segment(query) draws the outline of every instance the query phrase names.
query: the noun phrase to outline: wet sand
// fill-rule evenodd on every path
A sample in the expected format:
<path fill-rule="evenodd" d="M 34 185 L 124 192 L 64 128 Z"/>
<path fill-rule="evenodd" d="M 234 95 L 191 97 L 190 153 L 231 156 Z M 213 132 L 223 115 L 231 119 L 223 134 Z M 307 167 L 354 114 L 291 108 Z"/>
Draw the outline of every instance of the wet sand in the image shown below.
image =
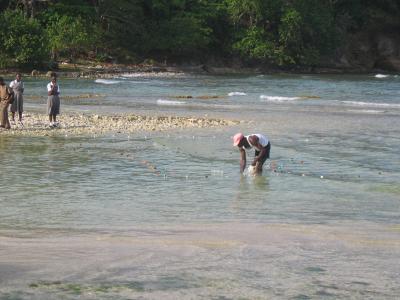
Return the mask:
<path fill-rule="evenodd" d="M 69 135 L 74 136 L 97 135 L 101 135 L 117 133 L 131 133 L 149 131 L 163 131 L 176 129 L 195 128 L 204 128 L 235 125 L 240 123 L 238 121 L 212 118 L 187 117 L 169 116 L 146 116 L 129 114 L 125 115 L 102 115 L 75 113 L 64 114 L 58 117 L 59 125 L 56 127 L 50 127 L 47 114 L 31 113 L 24 116 L 23 121 L 23 126 L 17 124 L 12 126 L 12 130 L 1 130 L 0 134 L 5 135 L 46 136 Z"/>
<path fill-rule="evenodd" d="M 0 252 L 1 279 L 7 288 L 0 288 L 0 294 L 21 299 L 128 299 L 322 299 L 339 299 L 356 298 L 394 299 L 399 291 L 396 274 L 396 266 L 390 263 L 399 254 L 398 228 L 365 223 L 338 226 L 310 225 L 228 223 L 224 224 L 213 224 L 149 227 L 129 229 L 117 236 L 106 232 L 71 234 L 65 235 L 61 232 L 41 231 L 31 232 L 0 231 L 0 241 L 3 246 Z M 368 235 L 360 228 L 368 228 L 374 237 Z"/>

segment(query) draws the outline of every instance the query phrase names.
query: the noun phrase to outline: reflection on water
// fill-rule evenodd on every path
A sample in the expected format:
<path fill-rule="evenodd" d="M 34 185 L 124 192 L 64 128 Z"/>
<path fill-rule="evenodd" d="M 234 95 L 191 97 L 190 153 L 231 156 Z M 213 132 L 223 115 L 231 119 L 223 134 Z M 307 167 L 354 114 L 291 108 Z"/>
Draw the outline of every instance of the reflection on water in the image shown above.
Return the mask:
<path fill-rule="evenodd" d="M 239 180 L 239 184 L 235 195 L 231 204 L 231 209 L 238 213 L 246 211 L 250 212 L 251 210 L 255 211 L 259 211 L 264 207 L 268 207 L 268 203 L 269 197 L 268 193 L 269 189 L 269 180 L 266 175 L 250 176 L 246 176 L 242 175 Z"/>

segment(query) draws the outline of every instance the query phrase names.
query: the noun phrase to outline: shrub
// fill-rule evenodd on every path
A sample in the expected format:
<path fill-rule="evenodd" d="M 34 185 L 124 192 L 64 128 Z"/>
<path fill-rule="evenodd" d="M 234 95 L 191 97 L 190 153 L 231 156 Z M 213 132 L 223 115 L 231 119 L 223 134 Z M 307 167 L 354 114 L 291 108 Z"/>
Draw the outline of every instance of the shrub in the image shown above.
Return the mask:
<path fill-rule="evenodd" d="M 2 25 L 3 29 L 0 33 L 0 46 L 2 50 L 2 61 L 8 61 L 8 64 L 14 64 L 17 66 L 33 66 L 41 64 L 44 61 L 48 54 L 47 42 L 46 37 L 39 23 L 34 19 L 25 17 L 21 11 L 17 10 L 13 11 L 7 10 L 0 14 L 0 22 Z"/>

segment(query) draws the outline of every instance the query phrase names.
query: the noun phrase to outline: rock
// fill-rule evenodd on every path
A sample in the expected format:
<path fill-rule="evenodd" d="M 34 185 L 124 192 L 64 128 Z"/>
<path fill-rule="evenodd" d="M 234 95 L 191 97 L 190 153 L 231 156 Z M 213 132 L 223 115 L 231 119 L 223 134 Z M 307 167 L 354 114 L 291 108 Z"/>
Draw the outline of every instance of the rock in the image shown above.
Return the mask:
<path fill-rule="evenodd" d="M 33 71 L 32 69 L 31 76 L 36 76 L 40 75 L 39 71 L 35 69 Z"/>
<path fill-rule="evenodd" d="M 396 57 L 388 57 L 376 61 L 375 65 L 375 69 L 376 68 L 389 71 L 399 72 L 400 70 L 400 58 Z"/>
<path fill-rule="evenodd" d="M 31 114 L 26 116 L 25 130 L 13 130 L 8 134 L 38 136 L 49 135 L 53 136 L 62 134 L 71 136 L 80 135 L 99 135 L 118 132 L 122 133 L 135 132 L 139 130 L 148 131 L 162 131 L 175 128 L 194 128 L 211 127 L 228 124 L 222 120 L 212 119 L 207 119 L 192 117 L 183 118 L 185 117 L 165 116 L 161 117 L 149 116 L 133 116 L 117 115 L 111 116 L 75 114 L 63 114 L 61 118 L 62 125 L 59 130 L 53 131 L 47 127 L 47 116 L 43 114 Z M 139 121 L 129 122 L 129 119 L 140 119 L 143 121 Z"/>
<path fill-rule="evenodd" d="M 56 73 L 53 71 L 49 71 L 46 73 L 46 77 L 51 77 Z"/>
<path fill-rule="evenodd" d="M 382 35 L 381 35 L 376 38 L 378 40 L 376 41 L 377 45 L 378 55 L 382 57 L 390 57 L 395 56 L 398 52 L 399 45 L 396 42 L 396 38 Z"/>

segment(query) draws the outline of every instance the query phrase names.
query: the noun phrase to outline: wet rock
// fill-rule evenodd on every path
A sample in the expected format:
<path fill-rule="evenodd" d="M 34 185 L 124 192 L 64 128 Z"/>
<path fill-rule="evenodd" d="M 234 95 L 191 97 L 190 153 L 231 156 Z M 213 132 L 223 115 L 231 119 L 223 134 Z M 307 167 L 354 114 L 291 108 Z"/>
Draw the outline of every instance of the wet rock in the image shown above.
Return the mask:
<path fill-rule="evenodd" d="M 170 129 L 198 128 L 222 126 L 230 124 L 238 124 L 231 121 L 214 119 L 210 120 L 202 118 L 167 116 L 139 116 L 131 115 L 127 116 L 121 115 L 108 116 L 96 115 L 72 114 L 64 114 L 60 116 L 59 120 L 61 124 L 60 128 L 56 128 L 52 129 L 48 128 L 48 122 L 47 115 L 41 114 L 33 114 L 25 115 L 25 128 L 21 129 L 15 128 L 9 132 L 9 134 L 18 135 L 45 136 L 66 135 L 70 136 L 95 135 L 99 135 L 116 132 L 123 133 L 130 133 L 140 131 L 164 131 Z"/>
<path fill-rule="evenodd" d="M 375 68 L 391 71 L 398 72 L 400 71 L 400 58 L 394 57 L 386 57 L 388 58 L 384 58 L 377 61 L 375 65 Z"/>

